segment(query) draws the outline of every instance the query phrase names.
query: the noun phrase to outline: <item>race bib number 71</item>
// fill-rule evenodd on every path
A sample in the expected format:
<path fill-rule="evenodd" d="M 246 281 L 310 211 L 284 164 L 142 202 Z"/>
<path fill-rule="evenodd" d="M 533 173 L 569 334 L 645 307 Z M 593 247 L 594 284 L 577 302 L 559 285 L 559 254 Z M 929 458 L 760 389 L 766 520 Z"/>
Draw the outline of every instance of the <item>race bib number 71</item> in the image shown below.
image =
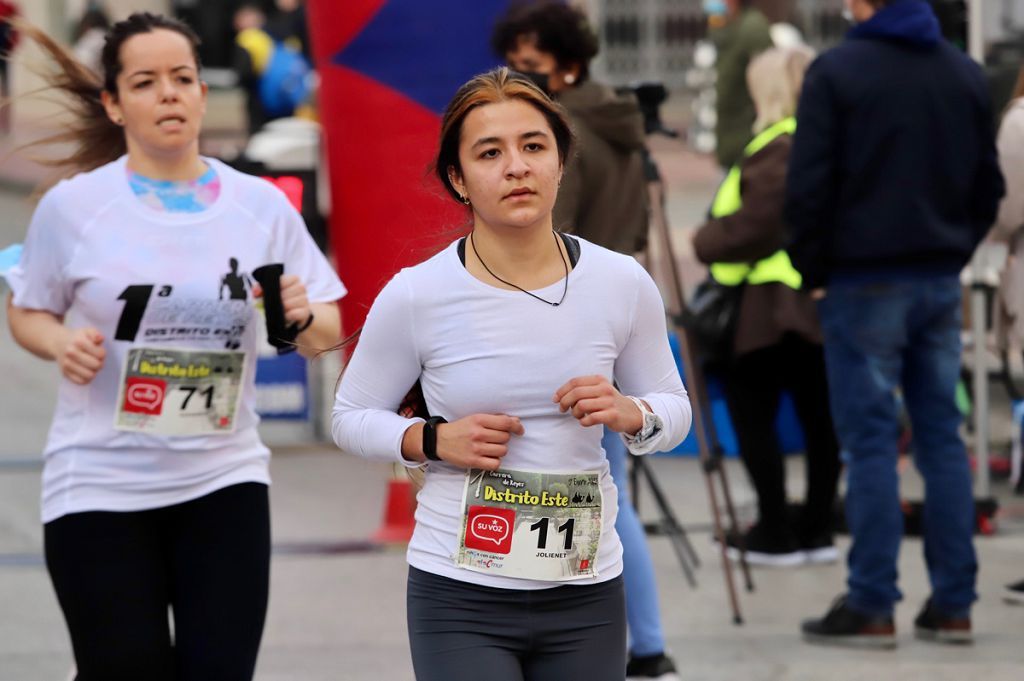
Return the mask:
<path fill-rule="evenodd" d="M 245 358 L 244 352 L 146 348 L 129 349 L 122 373 L 114 427 L 119 430 L 182 436 L 229 433 L 234 431 L 241 395 Z"/>

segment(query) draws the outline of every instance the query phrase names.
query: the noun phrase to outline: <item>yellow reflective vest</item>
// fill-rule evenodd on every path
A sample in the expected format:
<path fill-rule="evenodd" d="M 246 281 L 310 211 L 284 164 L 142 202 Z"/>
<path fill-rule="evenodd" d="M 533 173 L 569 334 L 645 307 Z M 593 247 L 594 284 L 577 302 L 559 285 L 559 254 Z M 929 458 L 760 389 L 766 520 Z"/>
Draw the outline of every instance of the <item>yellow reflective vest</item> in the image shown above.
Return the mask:
<path fill-rule="evenodd" d="M 787 253 L 782 249 L 770 256 L 753 263 L 729 263 L 721 262 L 712 264 L 710 270 L 712 277 L 719 283 L 729 286 L 736 286 L 745 282 L 751 284 L 781 283 L 799 291 L 802 283 L 802 276 L 793 266 Z M 716 219 L 735 213 L 742 207 L 741 188 L 741 168 L 739 163 L 732 167 L 717 193 L 711 209 L 711 216 Z M 744 160 L 755 154 L 781 135 L 796 133 L 796 118 L 791 117 L 783 120 L 763 131 L 748 144 L 744 151 Z"/>

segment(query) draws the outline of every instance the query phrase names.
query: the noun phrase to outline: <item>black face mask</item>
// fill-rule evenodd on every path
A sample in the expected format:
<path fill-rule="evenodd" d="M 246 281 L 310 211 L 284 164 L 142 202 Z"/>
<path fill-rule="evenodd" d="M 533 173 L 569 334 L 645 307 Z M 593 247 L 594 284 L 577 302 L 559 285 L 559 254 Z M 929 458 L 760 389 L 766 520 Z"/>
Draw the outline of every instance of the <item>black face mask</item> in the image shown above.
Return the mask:
<path fill-rule="evenodd" d="M 552 94 L 549 89 L 549 83 L 550 77 L 549 75 L 536 72 L 518 72 L 532 82 L 550 97 Z"/>

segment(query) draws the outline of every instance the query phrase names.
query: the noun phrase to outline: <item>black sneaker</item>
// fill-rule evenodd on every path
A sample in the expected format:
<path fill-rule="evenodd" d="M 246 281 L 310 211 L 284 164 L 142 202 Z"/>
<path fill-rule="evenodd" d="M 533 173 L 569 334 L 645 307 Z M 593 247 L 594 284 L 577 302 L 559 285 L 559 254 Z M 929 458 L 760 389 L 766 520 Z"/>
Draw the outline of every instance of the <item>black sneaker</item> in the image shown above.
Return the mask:
<path fill-rule="evenodd" d="M 1008 585 L 1004 589 L 1003 598 L 1006 603 L 1017 605 L 1024 605 L 1024 580 Z"/>
<path fill-rule="evenodd" d="M 839 551 L 835 545 L 832 533 L 822 533 L 809 538 L 801 539 L 800 543 L 800 547 L 803 552 L 806 564 L 831 564 L 836 563 L 839 559 Z"/>
<path fill-rule="evenodd" d="M 777 532 L 769 532 L 763 524 L 757 523 L 750 528 L 742 538 L 743 545 L 746 551 L 747 562 L 752 565 L 775 567 L 790 567 L 802 565 L 805 561 L 805 553 L 801 550 L 793 534 L 785 531 Z M 730 559 L 736 561 L 740 560 L 740 538 L 731 534 L 726 539 L 727 549 Z"/>
<path fill-rule="evenodd" d="M 973 643 L 971 620 L 969 616 L 951 617 L 937 610 L 929 599 L 915 619 L 915 635 L 918 639 L 942 643 L 961 644 L 969 644 Z"/>
<path fill-rule="evenodd" d="M 883 617 L 866 614 L 848 607 L 846 603 L 846 596 L 842 595 L 834 600 L 830 609 L 822 619 L 805 620 L 801 626 L 804 640 L 811 643 L 861 648 L 891 649 L 896 647 L 895 624 L 892 616 Z"/>
<path fill-rule="evenodd" d="M 676 668 L 672 659 L 663 653 L 655 655 L 639 657 L 631 655 L 626 668 L 626 681 L 642 681 L 647 680 L 670 681 L 680 681 Z"/>

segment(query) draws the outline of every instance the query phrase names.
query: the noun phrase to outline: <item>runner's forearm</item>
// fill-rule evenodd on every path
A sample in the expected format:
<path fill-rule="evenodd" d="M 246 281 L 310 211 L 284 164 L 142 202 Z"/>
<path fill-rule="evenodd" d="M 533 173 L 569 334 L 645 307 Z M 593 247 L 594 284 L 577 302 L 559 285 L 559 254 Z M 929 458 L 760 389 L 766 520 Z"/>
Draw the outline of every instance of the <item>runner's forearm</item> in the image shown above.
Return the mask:
<path fill-rule="evenodd" d="M 64 326 L 61 318 L 48 311 L 21 308 L 13 305 L 13 296 L 9 295 L 7 301 L 7 309 L 8 323 L 15 341 L 22 347 L 38 357 L 50 361 L 56 360 L 57 349 L 67 336 L 68 331 Z"/>
<path fill-rule="evenodd" d="M 341 338 L 340 319 L 339 309 L 337 303 L 311 303 L 310 308 L 314 316 L 313 324 L 296 338 L 298 352 L 303 356 L 309 358 L 314 358 L 317 354 L 338 344 Z"/>

